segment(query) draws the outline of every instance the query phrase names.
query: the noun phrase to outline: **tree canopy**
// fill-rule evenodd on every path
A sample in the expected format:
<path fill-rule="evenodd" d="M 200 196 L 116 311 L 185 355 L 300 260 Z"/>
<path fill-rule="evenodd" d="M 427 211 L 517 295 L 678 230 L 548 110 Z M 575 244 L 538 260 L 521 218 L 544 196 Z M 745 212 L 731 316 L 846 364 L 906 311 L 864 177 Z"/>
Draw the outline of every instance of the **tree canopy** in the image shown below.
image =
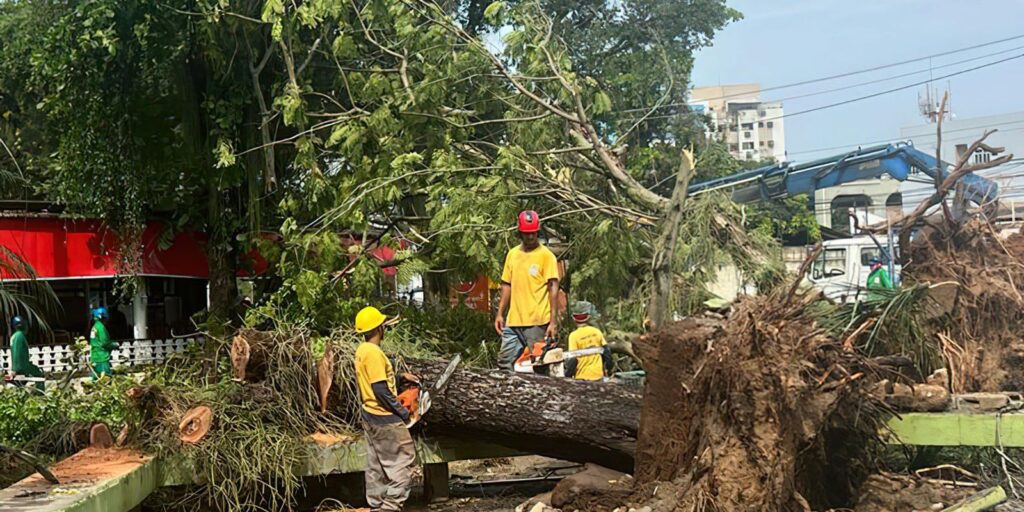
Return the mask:
<path fill-rule="evenodd" d="M 37 193 L 65 204 L 75 213 L 102 217 L 129 236 L 144 219 L 159 215 L 175 228 L 208 231 L 214 307 L 224 313 L 235 296 L 234 273 L 240 254 L 257 245 L 270 257 L 277 280 L 254 315 L 265 320 L 309 319 L 320 327 L 346 322 L 355 308 L 380 291 L 375 279 L 379 261 L 360 257 L 372 240 L 406 247 L 393 262 L 403 275 L 422 271 L 438 283 L 487 273 L 495 278 L 504 252 L 513 242 L 512 219 L 526 206 L 541 212 L 546 233 L 571 263 L 573 293 L 604 304 L 645 290 L 652 247 L 680 165 L 681 148 L 695 147 L 698 173 L 712 175 L 731 163 L 720 148 L 703 140 L 703 119 L 684 107 L 693 51 L 710 43 L 713 34 L 740 15 L 719 0 L 598 2 L 530 1 L 439 5 L 426 0 L 268 1 L 182 0 L 161 3 L 111 0 L 23 0 L 0 4 L 0 41 L 7 49 L 0 58 L 0 129 L 27 170 Z M 687 203 L 690 216 L 703 224 L 691 227 L 677 252 L 682 287 L 694 276 L 708 277 L 725 260 L 753 269 L 770 238 L 742 230 L 743 212 L 717 197 Z M 359 242 L 345 250 L 346 236 Z"/>

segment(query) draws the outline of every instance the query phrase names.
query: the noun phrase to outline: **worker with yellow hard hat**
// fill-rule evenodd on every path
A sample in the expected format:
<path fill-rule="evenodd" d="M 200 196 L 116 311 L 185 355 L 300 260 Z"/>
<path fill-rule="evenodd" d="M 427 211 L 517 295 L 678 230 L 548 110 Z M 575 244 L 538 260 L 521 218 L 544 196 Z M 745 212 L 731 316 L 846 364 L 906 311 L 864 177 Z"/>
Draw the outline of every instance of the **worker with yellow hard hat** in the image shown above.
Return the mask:
<path fill-rule="evenodd" d="M 397 319 L 390 319 L 375 307 L 369 306 L 359 311 L 355 319 L 354 330 L 365 338 L 357 348 L 354 359 L 357 380 L 361 401 L 361 417 L 367 443 L 366 498 L 372 510 L 399 511 L 409 496 L 411 485 L 411 470 L 415 460 L 415 451 L 413 441 L 406 425 L 412 420 L 410 413 L 397 399 L 398 384 L 392 363 L 385 354 L 380 346 L 386 327 Z M 403 379 L 418 381 L 412 374 L 402 374 Z"/>

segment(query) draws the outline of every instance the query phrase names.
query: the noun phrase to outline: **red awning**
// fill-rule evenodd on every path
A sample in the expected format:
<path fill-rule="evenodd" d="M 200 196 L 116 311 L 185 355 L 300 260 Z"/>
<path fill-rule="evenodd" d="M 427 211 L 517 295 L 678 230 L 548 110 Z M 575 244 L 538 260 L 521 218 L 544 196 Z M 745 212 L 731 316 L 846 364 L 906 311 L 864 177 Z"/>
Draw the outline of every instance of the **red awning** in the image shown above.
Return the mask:
<path fill-rule="evenodd" d="M 117 262 L 119 257 L 115 233 L 96 220 L 75 220 L 55 218 L 0 218 L 0 244 L 19 256 L 32 266 L 38 276 L 44 279 L 93 278 L 111 277 L 117 275 Z M 157 222 L 149 222 L 142 235 L 142 275 L 205 278 L 209 276 L 208 264 L 202 245 L 207 237 L 200 233 L 178 233 L 166 250 L 159 249 L 159 238 L 166 226 Z"/>

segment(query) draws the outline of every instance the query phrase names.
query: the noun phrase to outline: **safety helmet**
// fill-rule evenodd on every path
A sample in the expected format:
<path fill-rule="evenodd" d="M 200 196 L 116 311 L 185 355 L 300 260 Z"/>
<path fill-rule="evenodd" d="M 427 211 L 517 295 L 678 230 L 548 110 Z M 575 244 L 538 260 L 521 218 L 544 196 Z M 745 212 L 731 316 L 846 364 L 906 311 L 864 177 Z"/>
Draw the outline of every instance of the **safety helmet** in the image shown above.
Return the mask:
<path fill-rule="evenodd" d="M 362 334 L 367 333 L 383 325 L 388 318 L 376 308 L 371 306 L 367 306 L 360 310 L 357 314 L 355 320 L 355 332 Z"/>
<path fill-rule="evenodd" d="M 94 319 L 108 318 L 107 308 L 101 306 L 93 309 L 92 311 L 92 315 Z"/>
<path fill-rule="evenodd" d="M 11 323 L 12 329 L 17 330 L 24 326 L 24 322 L 23 318 L 19 315 L 12 316 Z"/>
<path fill-rule="evenodd" d="M 522 233 L 537 233 L 540 229 L 540 222 L 538 214 L 532 210 L 523 210 L 518 217 L 518 231 Z"/>
<path fill-rule="evenodd" d="M 580 323 L 587 322 L 590 318 L 594 310 L 594 306 L 590 302 L 584 301 L 578 301 L 574 303 L 571 314 L 574 321 Z"/>
<path fill-rule="evenodd" d="M 869 261 L 869 265 L 872 266 L 876 265 L 880 265 L 882 264 L 882 260 L 878 257 L 871 257 Z"/>

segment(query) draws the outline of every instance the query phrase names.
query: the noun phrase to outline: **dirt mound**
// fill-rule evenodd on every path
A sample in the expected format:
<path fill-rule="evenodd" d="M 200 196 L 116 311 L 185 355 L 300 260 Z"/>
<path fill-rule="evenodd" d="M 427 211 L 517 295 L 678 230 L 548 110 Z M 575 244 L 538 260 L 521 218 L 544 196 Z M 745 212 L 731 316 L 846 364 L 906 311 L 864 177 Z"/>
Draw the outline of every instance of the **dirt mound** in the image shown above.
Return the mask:
<path fill-rule="evenodd" d="M 872 475 L 867 479 L 862 487 L 860 496 L 854 508 L 855 512 L 923 511 L 940 510 L 950 506 L 977 491 L 977 488 L 952 486 L 930 480 L 903 475 L 885 473 Z"/>
<path fill-rule="evenodd" d="M 779 295 L 742 299 L 727 319 L 686 319 L 640 341 L 638 348 L 648 372 L 638 445 L 635 501 L 652 507 L 654 511 L 731 510 L 768 511 L 820 509 L 849 505 L 859 484 L 867 477 L 866 464 L 883 409 L 866 391 L 864 374 L 871 371 L 865 362 L 827 337 L 803 311 L 815 296 L 798 296 L 790 300 Z"/>
<path fill-rule="evenodd" d="M 1024 308 L 1024 236 L 1017 232 L 1004 240 L 997 233 L 991 224 L 979 219 L 971 219 L 963 224 L 951 227 L 945 224 L 923 229 L 914 239 L 903 273 L 905 281 L 932 285 L 931 295 L 938 313 L 929 320 L 929 328 L 941 348 L 945 366 L 950 369 L 953 392 L 998 391 L 1024 389 Z"/>

